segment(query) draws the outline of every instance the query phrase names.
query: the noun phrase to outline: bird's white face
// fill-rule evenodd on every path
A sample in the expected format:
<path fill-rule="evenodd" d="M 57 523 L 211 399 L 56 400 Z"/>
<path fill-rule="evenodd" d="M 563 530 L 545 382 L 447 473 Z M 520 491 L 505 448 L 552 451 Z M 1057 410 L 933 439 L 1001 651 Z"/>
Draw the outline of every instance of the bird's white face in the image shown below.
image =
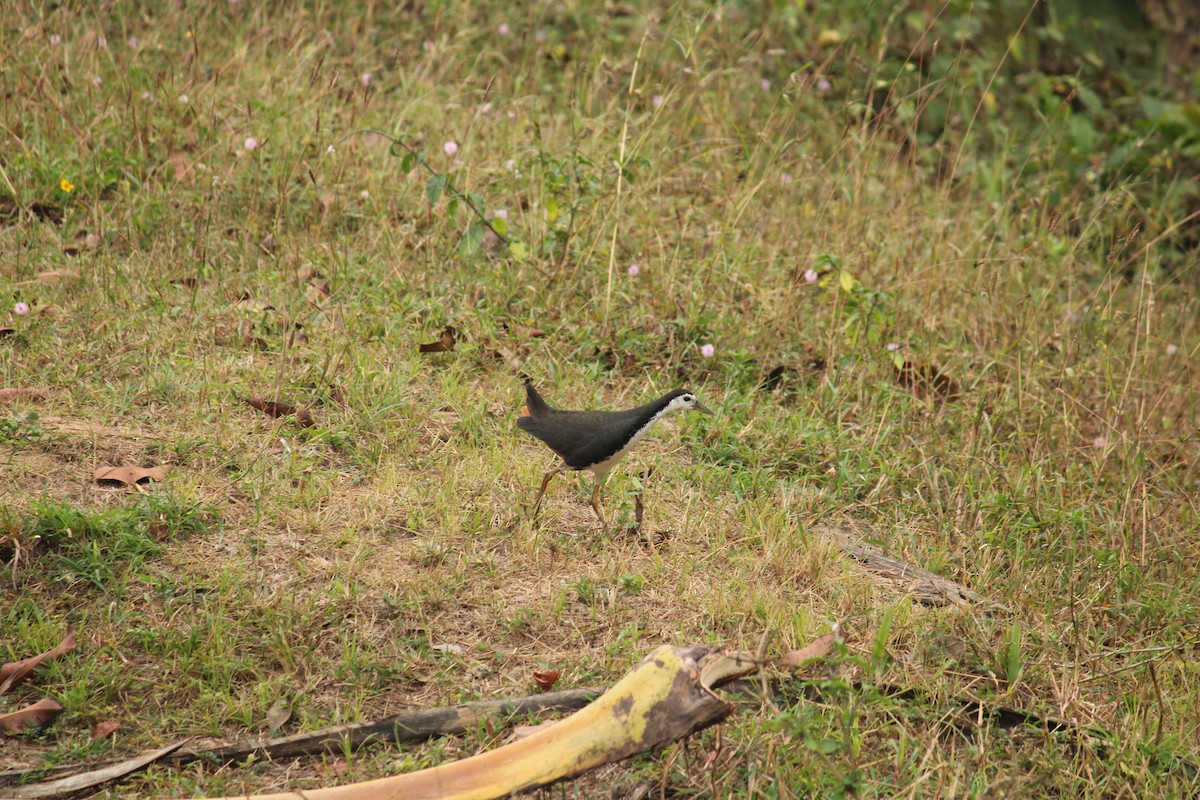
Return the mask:
<path fill-rule="evenodd" d="M 697 410 L 710 414 L 714 413 L 696 399 L 694 395 L 689 392 L 680 395 L 672 399 L 667 406 L 665 410 L 667 414 L 691 410 Z"/>

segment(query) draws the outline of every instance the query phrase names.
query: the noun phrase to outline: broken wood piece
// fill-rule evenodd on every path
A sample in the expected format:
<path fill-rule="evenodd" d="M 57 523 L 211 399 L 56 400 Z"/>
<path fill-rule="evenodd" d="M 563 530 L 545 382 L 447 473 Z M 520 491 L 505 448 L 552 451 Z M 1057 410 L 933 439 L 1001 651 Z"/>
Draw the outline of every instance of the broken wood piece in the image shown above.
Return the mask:
<path fill-rule="evenodd" d="M 24 800 L 28 798 L 45 798 L 58 796 L 97 786 L 116 779 L 124 777 L 145 767 L 178 749 L 184 742 L 180 741 L 161 749 L 148 753 L 99 769 L 55 780 L 20 786 L 4 790 L 8 798 Z"/>
<path fill-rule="evenodd" d="M 730 656 L 718 647 L 698 646 L 683 648 L 660 646 L 592 704 L 570 716 L 517 742 L 465 759 L 413 773 L 331 788 L 255 796 L 246 800 L 373 800 L 380 797 L 403 797 L 407 800 L 471 798 L 483 800 L 535 789 L 627 757 L 661 747 L 724 719 L 734 708 L 705 687 L 731 679 L 757 666 Z"/>
<path fill-rule="evenodd" d="M 1013 614 L 1010 608 L 972 591 L 966 587 L 900 559 L 895 558 L 863 543 L 847 531 L 831 526 L 819 531 L 848 555 L 868 570 L 893 582 L 903 584 L 919 603 L 934 606 L 981 604 Z"/>
<path fill-rule="evenodd" d="M 531 715 L 575 711 L 584 707 L 602 694 L 604 690 L 596 688 L 578 688 L 501 700 L 477 701 L 454 706 L 414 709 L 380 719 L 325 728 L 320 730 L 263 740 L 255 740 L 201 750 L 181 750 L 168 754 L 163 760 L 177 766 L 202 760 L 219 765 L 244 761 L 252 756 L 270 759 L 294 758 L 329 753 L 342 753 L 373 743 L 414 743 L 437 736 L 460 734 L 484 721 L 501 727 L 513 719 Z M 82 769 L 97 769 L 111 766 L 117 762 L 109 761 L 84 765 L 65 765 L 48 769 L 0 771 L 0 787 L 16 784 L 36 773 L 43 779 L 77 774 Z M 6 790 L 0 788 L 0 796 L 5 796 Z"/>

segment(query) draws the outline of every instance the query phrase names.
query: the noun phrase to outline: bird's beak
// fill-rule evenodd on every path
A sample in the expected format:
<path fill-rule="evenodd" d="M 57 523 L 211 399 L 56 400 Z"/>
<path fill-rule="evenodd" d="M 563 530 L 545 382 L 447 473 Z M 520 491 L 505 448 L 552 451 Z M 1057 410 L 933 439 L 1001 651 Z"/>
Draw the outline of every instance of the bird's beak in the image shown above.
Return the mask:
<path fill-rule="evenodd" d="M 713 411 L 709 408 L 697 400 L 694 407 L 695 410 L 711 415 L 715 415 Z"/>

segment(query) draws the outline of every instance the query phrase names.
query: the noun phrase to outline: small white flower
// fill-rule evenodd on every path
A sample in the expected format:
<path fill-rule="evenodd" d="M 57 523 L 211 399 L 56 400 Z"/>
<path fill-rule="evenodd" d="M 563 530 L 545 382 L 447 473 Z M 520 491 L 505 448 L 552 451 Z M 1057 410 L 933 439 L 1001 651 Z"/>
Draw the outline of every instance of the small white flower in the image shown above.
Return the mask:
<path fill-rule="evenodd" d="M 457 142 L 453 140 L 449 140 L 444 143 L 443 148 L 445 154 L 449 156 L 453 156 L 458 152 L 459 146 Z"/>

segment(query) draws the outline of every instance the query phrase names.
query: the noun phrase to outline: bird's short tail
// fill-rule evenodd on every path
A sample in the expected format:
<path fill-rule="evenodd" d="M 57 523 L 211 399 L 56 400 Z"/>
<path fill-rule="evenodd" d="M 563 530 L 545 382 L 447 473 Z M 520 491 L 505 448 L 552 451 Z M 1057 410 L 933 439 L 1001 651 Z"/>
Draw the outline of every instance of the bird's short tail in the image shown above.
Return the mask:
<path fill-rule="evenodd" d="M 532 384 L 532 381 L 526 380 L 525 385 L 527 398 L 526 400 L 525 415 L 533 417 L 538 417 L 551 409 L 536 391 Z"/>

